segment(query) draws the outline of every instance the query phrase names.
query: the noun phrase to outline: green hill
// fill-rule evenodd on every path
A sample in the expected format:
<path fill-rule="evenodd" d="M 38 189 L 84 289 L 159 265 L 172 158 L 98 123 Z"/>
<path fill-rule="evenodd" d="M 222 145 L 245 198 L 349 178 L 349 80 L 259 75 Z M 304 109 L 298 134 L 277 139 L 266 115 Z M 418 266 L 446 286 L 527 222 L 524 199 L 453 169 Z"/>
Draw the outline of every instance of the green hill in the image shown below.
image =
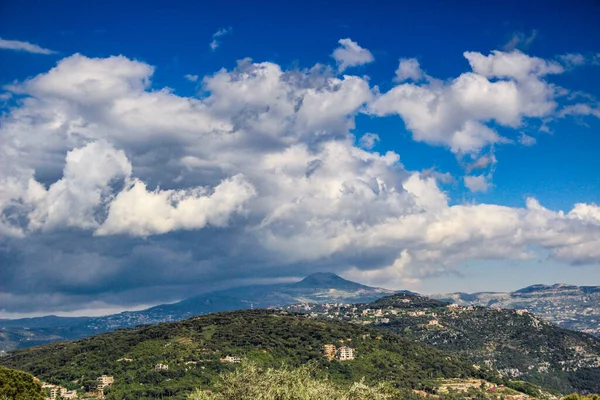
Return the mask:
<path fill-rule="evenodd" d="M 560 328 L 530 313 L 522 311 L 494 309 L 473 306 L 461 307 L 411 294 L 399 294 L 383 298 L 369 304 L 340 308 L 334 307 L 312 306 L 307 311 L 320 318 L 335 318 L 376 327 L 384 331 L 397 333 L 406 338 L 422 342 L 444 351 L 465 357 L 478 364 L 499 370 L 504 376 L 515 379 L 521 379 L 565 393 L 576 392 L 600 392 L 600 340 L 590 335 Z"/>
<path fill-rule="evenodd" d="M 40 384 L 34 381 L 34 377 L 28 373 L 7 368 L 0 366 L 0 399 L 13 400 L 43 400 L 44 398 L 43 392 Z"/>
<path fill-rule="evenodd" d="M 318 373 L 328 377 L 334 382 L 355 382 L 364 377 L 367 383 L 389 382 L 396 387 L 425 389 L 439 378 L 489 377 L 485 370 L 474 368 L 469 361 L 403 338 L 397 335 L 338 321 L 320 321 L 298 315 L 266 310 L 248 310 L 207 315 L 176 322 L 106 333 L 72 342 L 56 343 L 14 351 L 0 359 L 0 364 L 26 371 L 45 381 L 71 388 L 84 388 L 90 391 L 95 385 L 95 379 L 103 374 L 115 376 L 115 384 L 107 390 L 107 399 L 131 399 L 168 397 L 183 398 L 193 389 L 214 387 L 218 374 L 236 368 L 236 364 L 220 362 L 220 358 L 229 355 L 252 361 L 263 367 L 279 367 L 283 364 L 296 367 L 311 361 L 316 363 Z M 351 361 L 328 361 L 321 352 L 325 344 L 346 345 L 355 349 L 356 359 Z M 157 364 L 168 365 L 168 370 L 154 370 Z"/>
<path fill-rule="evenodd" d="M 176 303 L 158 305 L 145 310 L 124 312 L 100 317 L 82 317 L 72 318 L 51 316 L 10 320 L 0 319 L 0 352 L 39 345 L 53 342 L 77 339 L 121 328 L 130 328 L 139 325 L 178 321 L 194 316 L 218 312 L 257 308 L 277 307 L 301 302 L 314 303 L 336 302 L 351 303 L 369 302 L 395 292 L 386 289 L 371 287 L 346 280 L 332 273 L 315 273 L 298 282 L 263 285 L 252 285 L 216 291 L 188 298 Z"/>

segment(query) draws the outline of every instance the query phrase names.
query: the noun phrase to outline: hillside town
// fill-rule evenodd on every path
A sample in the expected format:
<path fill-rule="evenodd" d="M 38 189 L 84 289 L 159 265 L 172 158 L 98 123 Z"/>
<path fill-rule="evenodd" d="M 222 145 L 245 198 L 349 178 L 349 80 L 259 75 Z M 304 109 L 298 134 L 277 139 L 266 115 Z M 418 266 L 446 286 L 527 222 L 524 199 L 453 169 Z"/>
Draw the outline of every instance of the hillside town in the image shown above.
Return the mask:
<path fill-rule="evenodd" d="M 576 330 L 600 337 L 600 286 L 578 286 L 565 284 L 543 285 L 539 284 L 530 286 L 513 292 L 485 292 L 469 294 L 461 293 L 435 294 L 430 297 L 463 305 L 486 306 L 494 308 L 517 309 L 525 309 L 549 322 L 567 329 Z"/>
<path fill-rule="evenodd" d="M 104 389 L 113 385 L 115 381 L 113 376 L 102 375 L 96 379 L 96 384 L 91 387 L 92 390 L 79 394 L 77 390 L 74 389 L 70 390 L 62 386 L 39 381 L 46 395 L 45 400 L 70 399 L 104 399 Z"/>

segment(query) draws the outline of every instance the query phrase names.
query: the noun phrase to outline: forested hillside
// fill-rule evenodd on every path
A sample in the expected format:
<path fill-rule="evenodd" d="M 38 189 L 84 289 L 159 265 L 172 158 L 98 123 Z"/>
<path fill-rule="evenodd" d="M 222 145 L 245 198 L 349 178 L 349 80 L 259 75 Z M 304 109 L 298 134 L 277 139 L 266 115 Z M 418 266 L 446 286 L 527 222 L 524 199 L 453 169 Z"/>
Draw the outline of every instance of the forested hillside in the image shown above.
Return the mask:
<path fill-rule="evenodd" d="M 559 328 L 532 314 L 524 311 L 493 309 L 473 306 L 463 307 L 409 294 L 396 294 L 365 305 L 335 307 L 311 306 L 289 307 L 289 309 L 307 312 L 317 318 L 335 318 L 359 324 L 371 325 L 385 331 L 398 333 L 404 337 L 422 342 L 451 353 L 469 358 L 476 363 L 497 369 L 508 377 L 525 380 L 566 393 L 577 391 L 600 393 L 600 341 L 591 335 Z"/>
<path fill-rule="evenodd" d="M 192 318 L 184 321 L 106 333 L 72 342 L 57 343 L 15 351 L 0 359 L 0 363 L 10 367 L 22 369 L 48 382 L 62 385 L 70 389 L 83 387 L 88 391 L 94 387 L 96 378 L 104 374 L 114 376 L 115 384 L 106 390 L 108 399 L 129 399 L 170 397 L 183 398 L 195 388 L 212 388 L 219 373 L 237 368 L 235 363 L 221 362 L 221 358 L 229 355 L 254 362 L 263 367 L 297 366 L 314 361 L 319 376 L 328 376 L 333 382 L 346 383 L 359 381 L 364 377 L 366 383 L 388 382 L 394 386 L 410 389 L 434 388 L 436 378 L 494 378 L 484 369 L 474 368 L 470 361 L 403 338 L 397 335 L 338 321 L 319 321 L 304 316 L 265 310 L 251 310 L 214 314 Z M 348 361 L 330 361 L 323 356 L 324 344 L 346 345 L 354 349 L 356 359 Z M 158 364 L 169 368 L 156 370 Z"/>

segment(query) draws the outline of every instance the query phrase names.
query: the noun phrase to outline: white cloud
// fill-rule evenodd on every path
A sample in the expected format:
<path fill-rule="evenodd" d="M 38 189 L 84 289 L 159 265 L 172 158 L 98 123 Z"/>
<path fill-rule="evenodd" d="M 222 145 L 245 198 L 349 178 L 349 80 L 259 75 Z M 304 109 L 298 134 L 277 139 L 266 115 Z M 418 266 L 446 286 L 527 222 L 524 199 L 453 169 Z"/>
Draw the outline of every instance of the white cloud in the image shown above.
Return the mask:
<path fill-rule="evenodd" d="M 488 154 L 490 155 L 485 155 L 480 157 L 473 162 L 467 165 L 466 166 L 466 173 L 470 173 L 474 170 L 479 169 L 484 169 L 488 167 L 497 163 L 497 159 L 493 153 Z"/>
<path fill-rule="evenodd" d="M 395 76 L 394 81 L 401 82 L 408 80 L 412 80 L 416 82 L 420 80 L 424 77 L 424 74 L 420 67 L 418 60 L 414 58 L 404 58 L 399 60 L 399 66 L 395 73 L 396 73 L 396 78 Z"/>
<path fill-rule="evenodd" d="M 584 103 L 578 103 L 576 104 L 569 105 L 560 110 L 559 115 L 563 117 L 571 115 L 576 116 L 592 116 L 600 118 L 600 104 L 592 105 Z"/>
<path fill-rule="evenodd" d="M 194 82 L 198 81 L 198 75 L 187 74 L 183 76 L 185 77 L 184 78 L 192 82 Z"/>
<path fill-rule="evenodd" d="M 554 88 L 541 78 L 558 70 L 554 64 L 519 54 L 492 53 L 491 57 L 468 53 L 473 70 L 446 82 L 403 83 L 378 96 L 365 78 L 348 75 L 341 78 L 319 65 L 309 70 L 285 70 L 275 63 L 241 60 L 233 70 L 223 69 L 201 79 L 204 97 L 182 97 L 166 89 L 150 89 L 152 66 L 122 57 L 95 59 L 77 55 L 61 60 L 55 68 L 13 87 L 24 99 L 3 116 L 0 131 L 0 237 L 20 237 L 21 247 L 57 234 L 81 244 L 81 254 L 69 254 L 72 243 L 53 241 L 53 247 L 41 245 L 23 254 L 42 278 L 60 272 L 63 285 L 79 288 L 118 276 L 140 286 L 140 265 L 153 265 L 143 283 L 182 285 L 208 275 L 217 279 L 256 268 L 276 268 L 283 275 L 301 265 L 314 269 L 325 267 L 373 277 L 389 276 L 389 285 L 414 284 L 425 277 L 448 272 L 470 259 L 528 259 L 535 256 L 531 248 L 543 249 L 554 259 L 570 263 L 600 263 L 600 210 L 595 204 L 578 204 L 569 212 L 547 210 L 531 198 L 523 209 L 490 204 L 454 205 L 437 183 L 450 181 L 446 174 L 409 171 L 401 163 L 398 153 L 369 151 L 376 135 L 361 137 L 358 148 L 353 133 L 355 116 L 367 108 L 375 115 L 400 114 L 417 140 L 449 146 L 455 152 L 476 152 L 488 145 L 508 141 L 486 124 L 492 122 L 510 128 L 522 127 L 524 119 L 556 116 Z M 492 152 L 472 154 L 470 170 L 489 169 L 482 175 L 465 177 L 465 184 L 475 191 L 489 187 L 489 171 L 497 161 Z M 92 264 L 93 271 L 85 274 L 74 266 Z M 54 263 L 66 264 L 57 272 Z M 42 260 L 52 259 L 48 268 Z"/>
<path fill-rule="evenodd" d="M 225 35 L 231 32 L 232 29 L 229 27 L 227 28 L 222 28 L 216 31 L 213 35 L 214 38 L 220 37 Z"/>
<path fill-rule="evenodd" d="M 335 49 L 332 55 L 336 61 L 340 72 L 344 72 L 347 68 L 366 64 L 374 61 L 374 57 L 370 51 L 361 47 L 355 42 L 348 38 L 339 40 L 340 47 Z"/>
<path fill-rule="evenodd" d="M 586 60 L 584 56 L 582 54 L 576 53 L 569 53 L 559 56 L 560 60 L 566 68 L 572 68 L 586 64 Z"/>
<path fill-rule="evenodd" d="M 359 146 L 364 149 L 369 150 L 373 148 L 380 139 L 378 135 L 374 133 L 365 133 L 359 140 Z"/>
<path fill-rule="evenodd" d="M 556 88 L 542 79 L 545 75 L 561 73 L 564 69 L 559 64 L 528 56 L 518 51 L 506 53 L 496 51 L 487 56 L 469 51 L 464 53 L 472 68 L 472 72 L 467 72 L 446 83 L 433 80 L 419 85 L 412 83 L 402 83 L 382 94 L 370 105 L 371 112 L 376 115 L 400 115 L 413 135 L 415 140 L 431 144 L 448 146 L 455 153 L 477 153 L 486 146 L 510 141 L 488 126 L 492 122 L 511 128 L 519 128 L 525 118 L 541 118 L 553 115 L 557 107 L 556 99 Z"/>
<path fill-rule="evenodd" d="M 476 176 L 464 176 L 464 182 L 465 186 L 472 192 L 486 192 L 489 188 L 489 183 L 486 176 L 482 175 Z"/>
<path fill-rule="evenodd" d="M 110 204 L 108 216 L 103 224 L 96 230 L 96 235 L 127 234 L 138 236 L 146 236 L 165 233 L 181 229 L 191 230 L 204 228 L 208 225 L 219 227 L 226 226 L 232 214 L 243 211 L 243 204 L 255 195 L 254 187 L 241 175 L 237 175 L 222 182 L 211 191 L 206 188 L 197 188 L 189 190 L 157 190 L 150 193 L 143 182 L 136 180 L 118 194 Z"/>
<path fill-rule="evenodd" d="M 104 59 L 92 59 L 76 54 L 60 61 L 57 66 L 46 74 L 42 74 L 24 83 L 22 91 L 40 98 L 54 98 L 58 100 L 74 101 L 84 104 L 97 104 L 101 102 L 111 101 L 122 97 L 132 92 L 138 92 L 145 89 L 149 84 L 148 78 L 153 72 L 154 68 L 144 63 L 130 60 L 122 56 L 115 56 Z"/>
<path fill-rule="evenodd" d="M 220 46 L 221 42 L 221 41 L 217 39 L 232 32 L 232 27 L 227 27 L 229 28 L 222 28 L 216 31 L 212 36 L 213 40 L 209 43 L 209 47 L 210 47 L 212 51 L 214 51 Z"/>
<path fill-rule="evenodd" d="M 534 145 L 537 141 L 535 137 L 530 136 L 523 133 L 522 133 L 519 139 L 519 141 L 522 145 L 526 146 L 530 146 Z"/>
<path fill-rule="evenodd" d="M 43 48 L 37 45 L 28 42 L 13 40 L 0 39 L 0 49 L 5 49 L 10 50 L 21 51 L 38 54 L 43 54 L 47 55 L 57 53 L 54 51 L 49 49 Z"/>
<path fill-rule="evenodd" d="M 465 52 L 464 55 L 470 63 L 473 72 L 488 78 L 510 78 L 522 82 L 531 77 L 540 77 L 551 74 L 559 74 L 564 72 L 564 68 L 558 63 L 544 60 L 536 57 L 532 57 L 518 51 L 514 51 L 507 53 L 497 51 L 493 51 L 490 55 L 486 56 L 476 52 Z"/>
<path fill-rule="evenodd" d="M 98 225 L 95 213 L 102 203 L 109 201 L 110 191 L 110 185 L 114 180 L 129 177 L 132 171 L 132 166 L 122 150 L 117 150 L 106 142 L 92 142 L 82 148 L 74 149 L 67 154 L 63 175 L 61 179 L 51 185 L 46 192 L 43 186 L 32 179 L 30 180 L 26 202 L 33 208 L 29 215 L 29 229 L 41 229 L 46 230 L 61 227 L 76 227 L 86 229 L 95 229 Z"/>

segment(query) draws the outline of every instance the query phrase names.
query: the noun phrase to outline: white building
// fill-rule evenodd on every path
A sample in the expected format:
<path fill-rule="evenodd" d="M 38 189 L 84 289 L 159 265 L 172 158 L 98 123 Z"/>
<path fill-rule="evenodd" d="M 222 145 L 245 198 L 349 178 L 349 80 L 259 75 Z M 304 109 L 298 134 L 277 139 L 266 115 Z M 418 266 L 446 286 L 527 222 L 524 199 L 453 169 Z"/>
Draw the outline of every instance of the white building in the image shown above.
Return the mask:
<path fill-rule="evenodd" d="M 115 377 L 111 376 L 102 375 L 96 379 L 97 383 L 97 390 L 99 391 L 103 391 L 104 387 L 111 386 L 114 382 L 114 378 Z"/>
<path fill-rule="evenodd" d="M 347 346 L 341 346 L 337 351 L 337 359 L 341 361 L 349 360 L 353 360 L 354 358 L 354 349 Z"/>

